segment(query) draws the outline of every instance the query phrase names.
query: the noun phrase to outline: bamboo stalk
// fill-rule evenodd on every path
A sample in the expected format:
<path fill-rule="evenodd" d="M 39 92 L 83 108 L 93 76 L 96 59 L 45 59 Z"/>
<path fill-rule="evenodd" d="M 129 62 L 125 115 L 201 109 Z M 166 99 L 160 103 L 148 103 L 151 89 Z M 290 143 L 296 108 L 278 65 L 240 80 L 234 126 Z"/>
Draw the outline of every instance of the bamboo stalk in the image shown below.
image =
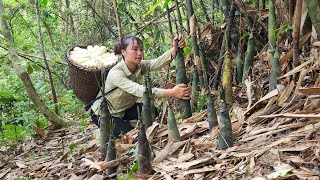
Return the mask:
<path fill-rule="evenodd" d="M 150 102 L 151 115 L 151 119 L 152 123 L 155 122 L 155 113 L 154 98 L 152 92 L 151 77 L 150 79 L 149 73 L 150 72 L 148 72 L 145 77 L 147 88 L 148 86 L 148 91 Z"/>
<path fill-rule="evenodd" d="M 201 63 L 200 61 L 199 48 L 197 40 L 196 28 L 197 30 L 196 18 L 194 14 L 192 14 L 192 15 L 189 21 L 190 21 L 190 33 L 193 44 L 194 58 L 194 63 L 196 66 L 197 71 L 198 71 L 200 86 L 203 87 L 203 75 Z M 187 3 L 190 4 L 192 6 L 191 2 Z M 190 1 L 192 0 L 187 0 Z"/>
<path fill-rule="evenodd" d="M 227 18 L 229 15 L 228 4 L 228 0 L 220 0 L 222 8 L 225 18 Z"/>
<path fill-rule="evenodd" d="M 277 79 L 279 76 L 281 71 L 280 62 L 280 55 L 278 51 L 278 49 L 276 49 L 274 53 L 271 57 L 272 64 L 272 68 L 270 77 L 269 88 L 269 92 L 270 92 L 275 89 L 276 89 L 277 83 Z"/>
<path fill-rule="evenodd" d="M 192 112 L 195 112 L 197 109 L 198 99 L 199 91 L 198 93 L 199 87 L 198 89 L 199 80 L 198 73 L 196 67 L 196 65 L 194 65 L 193 68 L 193 75 L 192 84 L 191 101 L 191 106 Z"/>
<path fill-rule="evenodd" d="M 243 55 L 241 43 L 240 41 L 238 45 L 237 58 L 237 84 L 240 84 L 242 82 L 243 70 L 244 63 L 243 59 Z"/>
<path fill-rule="evenodd" d="M 183 49 L 179 48 L 177 44 L 178 44 L 178 41 L 176 39 L 176 47 L 178 47 L 177 50 L 175 59 L 176 67 L 176 80 L 177 84 L 184 84 L 188 85 L 188 80 L 186 72 L 185 64 L 184 62 Z M 188 100 L 178 99 L 179 111 L 182 116 L 183 119 L 185 119 L 192 116 L 192 112 L 191 107 L 190 100 Z M 176 23 L 176 28 L 178 32 L 179 30 L 178 25 Z"/>
<path fill-rule="evenodd" d="M 320 15 L 319 17 L 320 11 L 320 4 L 318 0 L 305 0 L 304 3 L 305 1 L 308 11 L 308 13 L 311 19 L 313 25 L 318 35 L 318 40 L 320 36 Z"/>
<path fill-rule="evenodd" d="M 232 131 L 232 127 L 230 118 L 228 110 L 226 101 L 225 100 L 225 93 L 223 88 L 220 88 L 220 96 L 221 100 L 220 109 L 220 121 L 219 126 L 220 124 L 220 131 L 219 131 L 217 139 L 218 139 L 218 147 L 221 149 L 226 149 L 233 146 L 234 142 L 233 141 Z"/>
<path fill-rule="evenodd" d="M 249 73 L 249 69 L 253 66 L 254 56 L 254 48 L 255 40 L 253 34 L 253 32 L 251 32 L 250 35 L 248 42 L 247 51 L 246 51 L 244 67 L 243 72 L 242 84 L 247 77 L 248 77 Z"/>
<path fill-rule="evenodd" d="M 181 32 L 183 30 L 182 17 L 180 11 L 178 0 L 175 0 L 176 8 L 177 16 L 178 14 L 178 18 L 179 22 L 178 20 L 180 27 Z"/>
<path fill-rule="evenodd" d="M 167 14 L 167 16 L 169 27 L 171 38 L 173 37 L 173 30 L 172 26 L 170 13 L 168 5 L 166 8 Z"/>
<path fill-rule="evenodd" d="M 105 159 L 107 154 L 108 144 L 110 133 L 114 134 L 112 133 L 114 132 L 110 132 L 110 126 L 111 126 L 109 110 L 107 105 L 107 101 L 103 96 L 101 104 L 101 108 L 100 125 L 99 123 L 100 129 L 100 149 L 101 159 Z"/>
<path fill-rule="evenodd" d="M 107 151 L 107 157 L 106 161 L 108 162 L 116 159 L 116 155 L 115 142 L 113 135 L 114 134 L 110 134 L 109 139 Z M 115 167 L 111 167 L 107 169 L 106 170 L 106 174 L 110 175 L 111 174 L 115 173 L 116 171 Z"/>
<path fill-rule="evenodd" d="M 142 118 L 143 122 L 147 128 L 151 126 L 153 122 L 151 110 L 151 103 L 150 99 L 149 90 L 147 83 L 147 78 L 145 75 L 145 86 L 146 88 L 143 96 L 144 98 L 142 112 Z"/>
<path fill-rule="evenodd" d="M 268 50 L 271 63 L 272 67 L 271 68 L 271 73 L 269 83 L 269 92 L 270 92 L 275 89 L 276 89 L 277 81 L 277 79 L 279 75 L 281 70 L 280 63 L 279 59 L 280 57 L 279 53 L 276 47 L 276 39 L 274 31 L 276 28 L 276 21 L 275 4 L 275 0 L 271 0 L 269 4 L 270 4 L 269 8 L 268 27 L 268 36 L 269 46 L 269 50 Z"/>
<path fill-rule="evenodd" d="M 172 105 L 170 99 L 168 99 L 168 123 L 167 121 L 168 127 L 169 141 L 175 141 L 173 142 L 180 141 L 181 141 L 179 132 L 177 124 L 174 113 L 172 107 Z"/>
<path fill-rule="evenodd" d="M 235 9 L 234 2 L 233 0 L 230 11 L 230 15 L 228 18 L 226 29 L 224 33 L 223 41 L 222 42 L 220 51 L 218 64 L 217 71 L 214 77 L 213 88 L 217 90 L 219 85 L 220 81 L 221 72 L 223 64 L 223 55 L 224 57 L 226 46 L 229 50 L 229 37 L 230 39 L 229 33 L 233 19 L 235 14 Z"/>
<path fill-rule="evenodd" d="M 176 61 L 176 80 L 177 84 L 188 84 L 188 78 L 187 80 L 186 70 L 184 62 L 183 51 L 181 48 L 178 48 L 178 50 L 175 61 Z M 192 114 L 190 102 L 189 100 L 185 100 L 179 99 L 178 101 L 180 114 L 182 115 L 183 119 L 185 119 L 192 116 Z"/>
<path fill-rule="evenodd" d="M 121 23 L 119 13 L 118 11 L 117 0 L 113 0 L 113 3 L 115 15 L 117 22 L 118 33 L 118 37 L 121 41 L 122 34 L 121 29 Z"/>
<path fill-rule="evenodd" d="M 303 0 L 298 0 L 296 3 L 295 11 L 294 15 L 293 24 L 293 62 L 294 66 L 298 66 L 300 64 L 299 61 L 298 56 L 299 58 L 299 46 L 300 32 L 301 16 L 302 12 L 302 8 Z"/>
<path fill-rule="evenodd" d="M 211 95 L 209 86 L 208 73 L 208 69 L 206 65 L 204 54 L 204 50 L 202 44 L 202 42 L 201 41 L 199 46 L 200 48 L 200 60 L 201 64 L 204 69 L 203 80 L 204 78 L 204 86 L 206 97 L 206 102 L 208 113 L 208 120 L 209 132 L 211 132 L 213 127 L 217 126 L 218 124 L 218 122 L 215 107 L 213 95 Z"/>
<path fill-rule="evenodd" d="M 232 83 L 232 71 L 231 60 L 230 55 L 228 50 L 227 50 L 224 62 L 223 78 L 222 83 L 224 91 L 225 89 L 226 97 L 227 109 L 230 110 L 232 103 L 233 105 L 233 100 Z"/>

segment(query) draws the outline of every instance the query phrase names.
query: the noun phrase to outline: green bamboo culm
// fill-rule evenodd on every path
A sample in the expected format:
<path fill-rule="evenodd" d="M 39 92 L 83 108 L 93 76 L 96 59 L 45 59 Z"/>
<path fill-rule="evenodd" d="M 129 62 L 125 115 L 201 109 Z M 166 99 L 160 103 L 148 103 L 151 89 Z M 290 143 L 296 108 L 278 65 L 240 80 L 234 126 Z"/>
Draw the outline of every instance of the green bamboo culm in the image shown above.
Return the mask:
<path fill-rule="evenodd" d="M 154 122 L 155 120 L 155 113 L 154 98 L 152 92 L 151 78 L 150 77 L 148 72 L 145 76 L 146 82 L 148 89 L 149 97 L 150 101 L 151 115 L 151 121 Z"/>
<path fill-rule="evenodd" d="M 309 16 L 310 14 L 310 18 L 315 29 L 319 37 L 320 35 L 320 15 L 319 17 L 320 11 L 320 2 L 317 0 L 308 0 L 304 1 L 306 4 L 308 11 Z"/>
<path fill-rule="evenodd" d="M 242 82 L 244 82 L 244 80 L 248 77 L 249 73 L 249 69 L 252 68 L 254 59 L 254 48 L 255 40 L 253 34 L 253 33 L 251 30 L 250 36 L 248 42 L 247 50 L 245 56 L 245 61 L 244 65 L 243 74 Z"/>
<path fill-rule="evenodd" d="M 207 62 L 205 57 L 204 46 L 202 41 L 200 41 L 199 46 L 199 52 L 201 65 L 203 72 L 204 85 L 206 85 L 205 78 L 205 76 L 209 75 L 208 74 L 208 62 Z"/>
<path fill-rule="evenodd" d="M 143 103 L 142 114 L 142 118 L 144 125 L 145 123 L 146 128 L 150 127 L 152 124 L 153 123 L 151 109 L 151 102 L 150 98 L 149 91 L 146 78 L 145 76 L 145 88 L 146 88 L 143 96 L 144 98 Z"/>
<path fill-rule="evenodd" d="M 223 88 L 220 88 L 220 97 L 221 101 L 220 106 L 220 120 L 219 127 L 220 125 L 218 136 L 217 138 L 218 142 L 218 147 L 223 150 L 233 146 L 234 145 L 232 131 L 232 127 L 231 120 L 229 114 L 228 107 L 227 109 L 227 104 L 225 100 L 225 93 Z"/>
<path fill-rule="evenodd" d="M 116 159 L 116 152 L 115 145 L 115 141 L 113 133 L 112 133 L 111 133 L 109 137 L 109 139 L 107 151 L 107 158 L 106 160 L 107 162 L 112 160 Z M 114 168 L 110 168 L 106 169 L 106 174 L 110 175 L 111 174 L 112 174 L 116 172 L 116 168 L 112 167 Z M 114 127 L 112 126 L 114 125 L 110 126 L 113 127 L 113 128 L 110 128 L 112 132 L 113 132 Z M 112 124 L 114 123 L 110 123 Z"/>
<path fill-rule="evenodd" d="M 168 99 L 168 121 L 167 123 L 168 127 L 169 141 L 173 141 L 174 142 L 182 140 L 180 139 L 180 135 L 177 124 L 174 113 L 172 108 L 172 104 L 170 99 Z"/>
<path fill-rule="evenodd" d="M 199 49 L 197 38 L 197 30 L 196 32 L 197 26 L 197 20 L 193 10 L 192 3 L 192 1 L 191 0 L 187 0 L 187 4 L 188 16 L 190 16 L 189 21 L 190 33 L 192 42 L 192 46 L 194 53 L 194 64 L 196 65 L 199 77 L 198 80 L 199 78 L 200 87 L 203 87 L 204 83 L 203 82 L 203 74 L 200 60 Z"/>
<path fill-rule="evenodd" d="M 191 104 L 192 112 L 195 112 L 197 109 L 198 99 L 199 93 L 198 89 L 199 90 L 198 86 L 199 84 L 199 78 L 198 73 L 196 67 L 196 65 L 194 65 L 193 70 L 192 88 L 191 97 Z"/>
<path fill-rule="evenodd" d="M 243 54 L 241 44 L 241 42 L 239 42 L 237 53 L 237 84 L 241 84 L 242 80 L 243 72 L 244 61 L 243 60 Z"/>
<path fill-rule="evenodd" d="M 176 65 L 176 80 L 177 84 L 184 84 L 188 85 L 188 80 L 187 78 L 185 65 L 184 61 L 183 50 L 177 46 L 178 47 L 177 54 L 175 59 Z M 191 117 L 192 115 L 190 100 L 188 100 L 178 99 L 179 109 L 180 114 L 181 114 L 183 119 L 185 119 Z"/>
<path fill-rule="evenodd" d="M 276 21 L 275 4 L 275 0 L 271 0 L 269 3 L 269 7 L 268 26 L 268 36 L 269 48 L 268 50 L 271 63 L 272 67 L 271 69 L 271 73 L 269 83 L 269 91 L 276 89 L 277 81 L 277 79 L 280 73 L 280 69 L 279 54 L 276 49 L 276 39 L 274 31 L 276 28 Z"/>
<path fill-rule="evenodd" d="M 105 159 L 107 154 L 108 144 L 110 133 L 114 133 L 112 132 L 110 132 L 110 124 L 111 126 L 109 110 L 108 108 L 107 101 L 103 96 L 101 104 L 101 115 L 99 120 L 100 132 L 100 148 L 101 158 L 104 159 Z"/>
<path fill-rule="evenodd" d="M 178 20 L 180 26 L 181 32 L 183 28 L 182 20 L 182 17 L 180 11 L 179 4 L 178 0 L 175 0 L 176 10 L 178 17 L 179 22 Z"/>
<path fill-rule="evenodd" d="M 200 55 L 202 66 L 203 68 L 204 66 L 204 72 L 203 76 L 204 80 L 204 85 L 206 97 L 206 104 L 208 111 L 208 120 L 209 132 L 211 132 L 213 127 L 217 126 L 218 124 L 217 116 L 215 107 L 214 98 L 212 94 L 210 92 L 208 76 L 208 72 L 204 56 L 204 52 L 203 47 L 201 42 L 200 45 Z"/>
<path fill-rule="evenodd" d="M 224 15 L 224 16 L 226 19 L 229 15 L 228 4 L 228 0 L 222 0 L 220 1 L 221 3 L 222 8 Z"/>
<path fill-rule="evenodd" d="M 178 40 L 175 41 L 175 46 L 177 47 L 175 60 L 176 66 L 176 83 L 179 84 L 184 84 L 188 85 L 189 81 L 187 77 L 184 59 L 183 50 L 184 49 L 179 48 L 178 45 Z M 183 120 L 192 116 L 192 112 L 191 107 L 190 100 L 188 100 L 178 99 L 178 107 L 179 111 L 182 116 Z M 175 21 L 177 32 L 177 33 L 179 32 L 179 28 L 176 22 L 177 21 Z M 179 21 L 182 21 L 182 19 L 179 19 Z M 179 10 L 180 9 L 178 8 L 175 10 Z M 177 12 L 180 13 L 179 11 Z M 182 31 L 182 26 L 181 29 Z"/>

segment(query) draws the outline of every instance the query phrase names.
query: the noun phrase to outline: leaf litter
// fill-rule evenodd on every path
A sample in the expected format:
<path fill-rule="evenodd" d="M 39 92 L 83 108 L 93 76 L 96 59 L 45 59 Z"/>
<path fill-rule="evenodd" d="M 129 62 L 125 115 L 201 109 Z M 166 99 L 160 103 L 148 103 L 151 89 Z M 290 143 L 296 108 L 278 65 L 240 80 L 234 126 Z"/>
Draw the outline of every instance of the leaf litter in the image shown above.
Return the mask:
<path fill-rule="evenodd" d="M 42 139 L 28 138 L 12 151 L 12 147 L 0 147 L 0 179 L 14 179 L 18 178 L 39 179 L 125 179 L 133 178 L 138 179 L 271 179 L 319 179 L 320 175 L 320 89 L 320 77 L 319 73 L 320 57 L 319 49 L 316 47 L 311 49 L 309 57 L 301 57 L 301 65 L 288 72 L 283 72 L 284 76 L 279 78 L 280 84 L 277 89 L 268 93 L 264 92 L 265 96 L 257 96 L 256 92 L 263 88 L 262 82 L 267 82 L 269 65 L 266 60 L 255 65 L 253 74 L 259 74 L 259 76 L 251 76 L 240 93 L 236 93 L 238 101 L 233 104 L 231 115 L 233 134 L 235 146 L 221 151 L 217 147 L 217 136 L 220 131 L 217 127 L 208 134 L 207 111 L 196 113 L 191 117 L 178 123 L 179 132 L 182 140 L 178 142 L 169 142 L 167 128 L 164 124 L 154 123 L 147 131 L 147 136 L 152 148 L 152 166 L 155 171 L 153 175 L 138 174 L 133 170 L 136 160 L 136 146 L 138 134 L 138 130 L 134 129 L 116 140 L 117 159 L 107 162 L 100 159 L 99 150 L 99 131 L 93 124 L 87 126 L 83 132 L 77 125 L 49 132 L 44 132 L 37 128 L 33 128 L 41 135 Z M 117 167 L 117 172 L 112 175 L 104 175 L 104 171 L 112 167 Z M 281 67 L 287 66 L 287 58 Z M 292 76 L 300 80 L 296 81 L 292 80 Z"/>

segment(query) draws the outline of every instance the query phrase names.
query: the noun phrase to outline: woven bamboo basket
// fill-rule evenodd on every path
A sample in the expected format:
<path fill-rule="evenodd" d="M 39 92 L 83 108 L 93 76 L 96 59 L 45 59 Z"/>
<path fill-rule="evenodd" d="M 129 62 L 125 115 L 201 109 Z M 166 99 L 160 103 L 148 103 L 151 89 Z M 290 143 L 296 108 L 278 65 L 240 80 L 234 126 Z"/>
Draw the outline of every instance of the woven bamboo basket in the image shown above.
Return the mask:
<path fill-rule="evenodd" d="M 88 69 L 80 65 L 74 63 L 70 57 L 70 51 L 72 51 L 74 47 L 72 48 L 71 48 L 67 51 L 66 56 L 68 62 L 69 72 L 70 82 L 73 90 L 77 98 L 79 99 L 86 104 L 90 102 L 95 99 L 99 91 L 99 87 L 101 86 L 101 70 L 98 70 Z M 81 48 L 87 48 L 84 46 L 78 46 Z"/>

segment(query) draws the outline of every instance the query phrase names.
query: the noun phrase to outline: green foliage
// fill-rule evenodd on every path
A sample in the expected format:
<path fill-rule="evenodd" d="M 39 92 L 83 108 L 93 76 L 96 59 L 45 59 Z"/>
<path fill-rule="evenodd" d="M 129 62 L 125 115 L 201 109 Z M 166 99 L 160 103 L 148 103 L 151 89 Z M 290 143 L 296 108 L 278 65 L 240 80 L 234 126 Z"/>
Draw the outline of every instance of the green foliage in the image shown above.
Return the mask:
<path fill-rule="evenodd" d="M 283 25 L 277 29 L 274 30 L 275 38 L 278 39 L 281 33 L 288 30 L 292 30 L 294 28 L 290 25 L 288 24 L 284 24 L 286 25 Z"/>
<path fill-rule="evenodd" d="M 0 134 L 0 145 L 3 146 L 10 143 L 18 141 L 23 139 L 29 134 L 31 134 L 31 130 L 24 126 L 14 125 L 5 125 L 1 128 L 4 128 L 0 131 L 2 131 Z"/>
<path fill-rule="evenodd" d="M 10 17 L 8 15 L 4 14 L 3 13 L 2 18 L 5 19 L 7 21 L 11 20 L 10 19 Z"/>
<path fill-rule="evenodd" d="M 206 95 L 203 94 L 199 95 L 199 97 L 197 107 L 197 111 L 199 112 L 203 110 L 206 105 Z"/>
<path fill-rule="evenodd" d="M 85 131 L 85 127 L 89 124 L 87 120 L 85 119 L 80 119 L 79 124 L 79 126 L 80 132 L 84 132 Z"/>
<path fill-rule="evenodd" d="M 156 9 L 154 8 L 157 8 L 163 1 L 164 0 L 159 0 L 158 2 L 151 7 L 145 15 L 148 15 Z"/>
<path fill-rule="evenodd" d="M 240 39 L 240 41 L 244 39 L 250 35 L 250 32 L 246 32 L 244 33 L 243 33 Z"/>
<path fill-rule="evenodd" d="M 112 2 L 99 0 L 94 1 L 93 5 L 95 12 L 83 1 L 70 0 L 70 7 L 67 8 L 64 1 L 52 0 L 40 0 L 39 5 L 41 16 L 41 30 L 43 33 L 45 54 L 49 64 L 50 68 L 53 73 L 53 80 L 58 98 L 70 103 L 58 102 L 59 111 L 59 115 L 63 117 L 78 116 L 80 129 L 84 130 L 88 122 L 84 119 L 88 117 L 83 108 L 83 103 L 76 98 L 70 86 L 69 79 L 68 66 L 64 64 L 55 62 L 66 62 L 65 54 L 67 50 L 73 46 L 94 44 L 104 45 L 112 50 L 116 39 L 108 29 L 108 25 L 113 31 L 117 31 L 115 18 L 114 18 Z M 19 57 L 21 64 L 29 74 L 36 89 L 39 95 L 51 109 L 54 109 L 53 100 L 48 97 L 52 96 L 47 70 L 40 67 L 44 65 L 40 46 L 35 8 L 31 1 L 27 0 L 11 1 L 13 0 L 4 0 L 6 14 L 1 17 L 8 21 L 14 40 L 14 45 L 18 53 L 24 55 Z M 42 129 L 49 125 L 45 118 L 35 107 L 28 97 L 23 84 L 16 74 L 9 59 L 8 52 L 0 48 L 0 90 L 1 126 L 5 133 L 11 133 L 13 137 L 17 135 L 20 139 L 28 135 L 33 135 L 32 125 L 36 125 Z M 154 0 L 141 3 L 137 3 L 133 1 L 118 1 L 119 12 L 121 17 L 122 30 L 124 35 L 129 34 L 134 34 L 152 20 L 156 19 L 156 22 L 149 25 L 139 34 L 143 41 L 145 59 L 149 59 L 157 57 L 171 48 L 172 44 L 171 38 L 165 16 L 159 16 L 164 12 L 166 7 L 175 4 L 168 0 Z M 216 15 L 215 24 L 218 25 L 223 21 L 223 15 L 221 11 L 217 9 L 212 12 Z M 195 12 L 199 15 L 198 20 L 202 22 L 202 12 L 200 8 L 194 8 Z M 191 52 L 187 40 L 187 45 L 184 49 L 184 54 L 188 56 Z M 6 47 L 3 35 L 0 32 L 0 43 Z M 17 132 L 12 131 L 12 126 L 18 122 L 21 124 L 17 125 Z M 163 77 L 164 72 L 154 73 L 155 77 Z M 15 138 L 6 138 L 6 142 L 14 141 Z M 185 25 L 186 18 L 184 13 L 181 14 Z M 169 72 L 170 76 L 174 75 L 174 70 Z M 196 7 L 198 7 L 199 2 L 194 1 Z M 145 23 L 132 24 L 133 21 Z M 209 6 L 209 0 L 204 3 Z M 171 66 L 174 68 L 174 61 Z"/>
<path fill-rule="evenodd" d="M 139 167 L 138 162 L 136 162 L 130 170 L 126 178 L 122 177 L 117 177 L 117 180 L 134 180 L 134 176 L 133 178 L 132 174 L 137 172 Z"/>
<path fill-rule="evenodd" d="M 46 7 L 48 3 L 48 0 L 40 0 L 40 2 L 41 6 Z"/>

